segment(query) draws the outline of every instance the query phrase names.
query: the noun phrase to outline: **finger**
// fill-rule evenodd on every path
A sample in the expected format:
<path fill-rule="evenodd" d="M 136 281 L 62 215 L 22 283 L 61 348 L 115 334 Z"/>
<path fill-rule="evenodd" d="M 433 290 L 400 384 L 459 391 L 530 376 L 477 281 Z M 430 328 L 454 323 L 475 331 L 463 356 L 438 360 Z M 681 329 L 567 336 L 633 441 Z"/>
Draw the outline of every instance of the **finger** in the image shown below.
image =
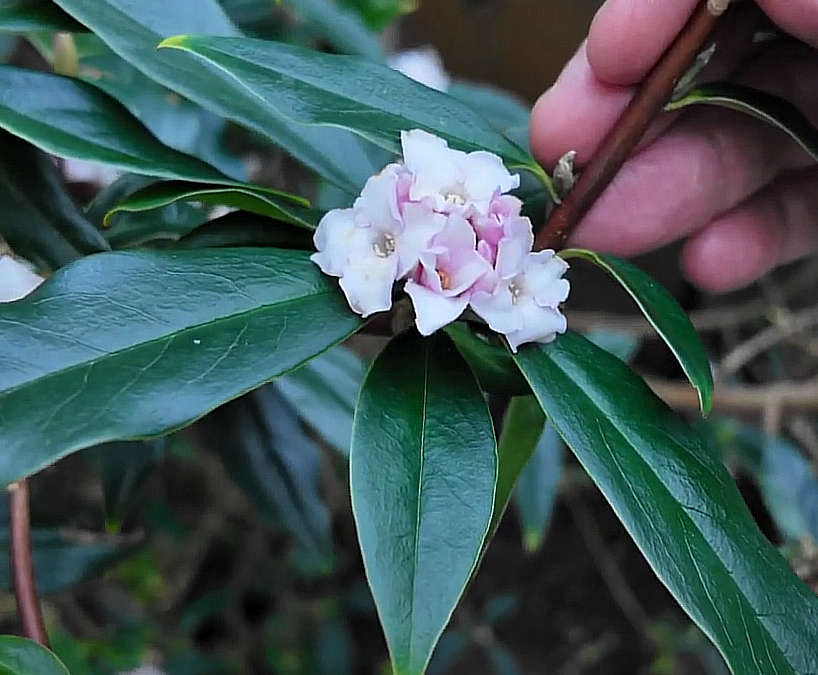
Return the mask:
<path fill-rule="evenodd" d="M 642 0 L 608 0 L 597 13 L 589 30 L 588 45 L 588 60 L 595 75 L 601 80 L 609 84 L 628 85 L 640 81 L 667 48 L 690 17 L 699 0 L 675 0 L 671 2 L 646 2 Z"/>
<path fill-rule="evenodd" d="M 818 170 L 813 168 L 794 176 L 786 177 L 721 217 L 693 237 L 685 246 L 682 256 L 682 267 L 689 279 L 701 288 L 714 292 L 722 292 L 745 286 L 775 267 L 808 255 L 818 249 Z"/>
<path fill-rule="evenodd" d="M 633 97 L 634 87 L 614 85 L 604 82 L 593 70 L 588 60 L 587 44 L 583 43 L 563 71 L 554 86 L 543 94 L 533 108 L 531 122 L 531 146 L 535 156 L 545 167 L 551 167 L 569 150 L 577 151 L 577 166 L 585 165 Z M 729 28 L 718 40 L 719 47 L 705 74 L 708 79 L 722 79 L 728 75 L 753 47 L 752 37 L 758 27 L 760 12 L 751 4 L 746 11 L 738 12 Z M 647 134 L 640 147 L 661 133 L 672 121 L 673 115 L 661 117 Z"/>
<path fill-rule="evenodd" d="M 818 47 L 818 4 L 813 0 L 757 0 L 758 5 L 784 30 L 812 45 Z"/>

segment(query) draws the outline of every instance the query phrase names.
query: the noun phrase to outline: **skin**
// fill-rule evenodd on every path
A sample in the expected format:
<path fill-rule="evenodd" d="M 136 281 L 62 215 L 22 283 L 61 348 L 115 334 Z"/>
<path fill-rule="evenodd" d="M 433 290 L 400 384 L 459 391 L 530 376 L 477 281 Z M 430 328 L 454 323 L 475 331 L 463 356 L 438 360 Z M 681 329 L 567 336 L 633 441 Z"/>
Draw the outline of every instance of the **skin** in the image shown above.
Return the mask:
<path fill-rule="evenodd" d="M 818 250 L 818 166 L 780 131 L 739 113 L 707 107 L 660 119 L 574 233 L 570 244 L 625 256 L 640 254 L 686 236 L 681 263 L 686 276 L 702 289 L 717 292 L 744 286 L 774 267 Z M 532 114 L 531 143 L 535 156 L 546 166 L 553 166 L 566 151 L 577 150 L 579 167 L 588 159 L 624 109 L 637 85 L 684 25 L 698 0 L 608 0 L 596 15 L 587 38 L 554 85 L 538 101 Z M 804 42 L 782 41 L 754 47 L 752 37 L 758 27 L 756 9 L 747 2 L 719 47 L 708 75 L 713 79 L 728 78 L 789 99 L 818 125 L 818 50 L 818 0 L 757 0 L 757 4 L 780 28 Z"/>

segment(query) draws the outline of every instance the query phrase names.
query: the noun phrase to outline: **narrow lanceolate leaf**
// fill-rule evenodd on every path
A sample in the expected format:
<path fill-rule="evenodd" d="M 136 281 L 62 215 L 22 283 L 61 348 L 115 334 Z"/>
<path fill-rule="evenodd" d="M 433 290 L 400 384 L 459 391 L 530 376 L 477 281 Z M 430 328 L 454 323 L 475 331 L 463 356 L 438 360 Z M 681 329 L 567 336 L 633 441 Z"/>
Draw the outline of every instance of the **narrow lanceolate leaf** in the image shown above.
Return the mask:
<path fill-rule="evenodd" d="M 766 673 L 802 675 L 818 672 L 818 598 L 799 580 L 757 528 L 727 470 L 695 432 L 671 412 L 627 366 L 577 334 L 568 332 L 549 345 L 522 349 L 515 357 L 548 417 L 608 500 L 655 572 L 684 609 L 716 645 L 735 674 Z"/>
<path fill-rule="evenodd" d="M 162 208 L 180 201 L 194 201 L 214 205 L 221 205 L 231 207 L 281 220 L 310 229 L 315 229 L 321 213 L 309 209 L 309 202 L 305 199 L 267 188 L 244 186 L 205 185 L 186 181 L 168 181 L 154 183 L 138 190 L 129 196 L 106 214 L 104 222 L 109 223 L 111 218 L 121 212 L 140 212 Z"/>
<path fill-rule="evenodd" d="M 676 110 L 692 105 L 708 105 L 728 108 L 751 115 L 782 130 L 803 148 L 814 160 L 818 161 L 818 130 L 801 111 L 790 102 L 782 98 L 749 87 L 727 82 L 716 82 L 699 86 L 666 106 L 666 110 Z"/>
<path fill-rule="evenodd" d="M 477 564 L 491 521 L 497 465 L 496 447 L 490 415 L 479 388 L 469 368 L 444 333 L 425 340 L 411 332 L 394 339 L 377 358 L 364 382 L 355 416 L 350 463 L 352 503 L 365 567 L 397 675 L 418 675 L 425 670 L 433 650 Z"/>
<path fill-rule="evenodd" d="M 91 85 L 71 78 L 9 66 L 0 66 L 0 127 L 54 155 L 106 164 L 125 171 L 166 178 L 221 183 L 232 182 L 215 169 L 201 161 L 171 149 L 161 143 L 119 103 Z"/>
<path fill-rule="evenodd" d="M 360 320 L 349 312 L 335 284 L 318 271 L 305 252 L 267 249 L 224 249 L 169 252 L 107 253 L 91 256 L 63 269 L 24 300 L 0 306 L 0 360 L 8 366 L 0 370 L 0 408 L 3 414 L 3 437 L 0 455 L 0 484 L 6 484 L 30 474 L 79 449 L 111 440 L 158 436 L 185 425 L 227 401 L 289 371 L 350 335 L 360 326 Z"/>
<path fill-rule="evenodd" d="M 0 32 L 19 33 L 27 33 L 31 31 L 67 31 L 74 32 L 86 30 L 83 26 L 69 16 L 50 0 L 0 0 Z"/>
<path fill-rule="evenodd" d="M 559 253 L 564 258 L 577 257 L 584 258 L 604 270 L 630 294 L 645 317 L 672 351 L 690 382 L 697 392 L 702 413 L 707 415 L 712 407 L 713 379 L 708 358 L 698 334 L 684 311 L 668 291 L 652 278 L 636 267 L 614 256 L 580 249 L 570 249 Z"/>
<path fill-rule="evenodd" d="M 491 531 L 495 531 L 506 509 L 520 473 L 531 457 L 542 435 L 545 423 L 545 417 L 539 404 L 534 396 L 513 397 L 505 412 L 498 444 L 498 455 L 499 461 L 494 512 Z"/>
<path fill-rule="evenodd" d="M 556 500 L 562 473 L 563 463 L 564 443 L 551 423 L 547 422 L 530 458 L 518 477 L 515 495 L 515 502 L 521 523 L 525 549 L 531 553 L 536 552 L 542 545 Z"/>
<path fill-rule="evenodd" d="M 150 78 L 209 110 L 270 138 L 301 162 L 350 194 L 357 194 L 366 179 L 382 166 L 360 170 L 370 164 L 365 142 L 343 129 L 308 126 L 280 117 L 271 117 L 269 110 L 255 102 L 250 107 L 243 101 L 233 102 L 221 95 L 225 75 L 213 67 L 208 67 L 194 55 L 155 49 L 164 38 L 183 33 L 198 35 L 237 35 L 237 31 L 224 14 L 216 0 L 188 0 L 170 5 L 164 0 L 54 0 L 57 4 L 99 36 L 111 50 Z"/>
<path fill-rule="evenodd" d="M 61 661 L 49 650 L 35 642 L 27 639 L 6 635 L 0 637 L 0 671 L 5 675 L 69 675 L 68 671 Z"/>
<path fill-rule="evenodd" d="M 345 128 L 389 150 L 399 152 L 400 131 L 418 128 L 437 134 L 461 150 L 487 150 L 499 155 L 514 167 L 539 168 L 527 152 L 506 138 L 466 105 L 443 93 L 427 88 L 384 65 L 353 56 L 326 54 L 286 44 L 245 38 L 217 38 L 186 35 L 166 39 L 161 46 L 197 55 L 212 76 L 208 82 L 195 75 L 177 83 L 179 92 L 201 99 L 206 95 L 222 114 L 236 120 L 248 116 L 265 116 L 270 119 L 288 119 L 304 124 Z"/>

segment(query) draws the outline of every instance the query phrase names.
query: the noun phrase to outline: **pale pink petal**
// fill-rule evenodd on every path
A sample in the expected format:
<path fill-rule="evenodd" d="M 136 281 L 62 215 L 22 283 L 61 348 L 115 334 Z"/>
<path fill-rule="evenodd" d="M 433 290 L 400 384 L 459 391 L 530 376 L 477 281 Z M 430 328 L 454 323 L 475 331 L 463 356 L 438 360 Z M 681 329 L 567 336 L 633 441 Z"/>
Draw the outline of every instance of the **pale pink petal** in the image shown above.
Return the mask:
<path fill-rule="evenodd" d="M 377 312 L 389 310 L 392 305 L 392 291 L 396 276 L 397 260 L 395 256 L 381 257 L 373 254 L 367 257 L 361 256 L 353 261 L 341 279 L 340 284 L 350 306 L 354 311 L 365 317 Z"/>
<path fill-rule="evenodd" d="M 310 259 L 326 274 L 337 277 L 342 276 L 349 265 L 351 258 L 357 255 L 370 246 L 368 230 L 355 225 L 352 209 L 336 209 L 328 212 L 320 221 L 313 238 L 317 251 Z"/>
<path fill-rule="evenodd" d="M 466 189 L 474 202 L 479 205 L 478 208 L 487 209 L 491 201 L 496 195 L 508 192 L 520 186 L 520 175 L 512 174 L 507 170 L 499 156 L 485 151 L 476 151 L 468 154 L 463 161 L 463 172 L 466 177 L 465 182 Z"/>
<path fill-rule="evenodd" d="M 548 343 L 554 340 L 557 334 L 565 332 L 567 325 L 565 317 L 557 309 L 539 307 L 531 301 L 518 304 L 523 321 L 521 330 L 505 332 L 507 340 L 512 351 L 516 352 L 520 344 L 531 342 Z"/>
<path fill-rule="evenodd" d="M 401 176 L 406 170 L 399 164 L 389 164 L 379 173 L 369 178 L 364 186 L 360 196 L 356 200 L 353 207 L 356 224 L 367 226 L 372 226 L 382 230 L 392 231 L 399 227 L 400 215 L 398 204 L 398 184 Z"/>
<path fill-rule="evenodd" d="M 471 296 L 470 305 L 474 312 L 486 322 L 492 330 L 504 334 L 520 330 L 523 325 L 523 320 L 512 300 L 512 296 L 507 284 L 500 284 L 493 293 L 483 292 L 476 292 Z"/>
<path fill-rule="evenodd" d="M 556 307 L 567 299 L 570 289 L 570 282 L 562 277 L 569 267 L 565 261 L 555 255 L 553 250 L 544 250 L 539 252 L 529 254 L 525 266 L 526 284 L 536 303 L 540 306 Z"/>
<path fill-rule="evenodd" d="M 427 205 L 423 204 L 410 203 L 405 205 L 404 218 L 404 228 L 401 234 L 396 237 L 396 252 L 399 257 L 398 278 L 404 278 L 417 264 L 423 251 L 427 249 L 433 237 L 443 229 L 446 224 L 446 216 L 432 211 Z"/>
<path fill-rule="evenodd" d="M 2 255 L 0 259 L 0 303 L 11 302 L 23 298 L 39 286 L 46 279 L 36 274 L 25 265 L 7 255 Z"/>
<path fill-rule="evenodd" d="M 459 317 L 468 305 L 468 299 L 464 297 L 446 297 L 410 280 L 405 284 L 405 291 L 410 297 L 415 310 L 417 328 L 421 334 L 427 336 L 446 325 L 453 322 Z"/>

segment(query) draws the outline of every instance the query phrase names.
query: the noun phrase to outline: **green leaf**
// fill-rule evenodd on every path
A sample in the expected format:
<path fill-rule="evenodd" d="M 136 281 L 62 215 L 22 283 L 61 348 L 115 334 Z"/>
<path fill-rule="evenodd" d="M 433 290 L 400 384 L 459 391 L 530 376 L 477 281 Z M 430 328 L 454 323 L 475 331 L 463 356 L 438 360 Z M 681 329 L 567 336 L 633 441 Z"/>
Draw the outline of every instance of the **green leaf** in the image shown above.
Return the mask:
<path fill-rule="evenodd" d="M 81 25 L 64 12 L 50 0 L 0 0 L 0 32 L 25 33 L 32 31 L 49 30 L 74 32 L 87 30 Z"/>
<path fill-rule="evenodd" d="M 130 0 L 54 0 L 68 13 L 87 26 L 117 54 L 150 78 L 208 109 L 232 120 L 271 139 L 300 161 L 351 194 L 357 194 L 366 179 L 382 167 L 374 167 L 359 175 L 351 173 L 351 166 L 359 171 L 368 164 L 365 143 L 344 130 L 310 127 L 279 117 L 273 117 L 254 101 L 252 106 L 238 105 L 231 95 L 222 96 L 222 84 L 216 84 L 225 77 L 221 71 L 205 65 L 196 57 L 178 52 L 157 51 L 156 46 L 165 38 L 182 33 L 202 35 L 236 35 L 236 30 L 213 0 L 188 0 L 182 4 L 174 4 L 169 10 L 167 0 L 143 0 L 137 4 Z"/>
<path fill-rule="evenodd" d="M 41 528 L 34 527 L 31 531 L 31 547 L 38 592 L 46 596 L 75 586 L 85 581 L 99 577 L 106 571 L 136 551 L 141 544 L 141 537 L 122 537 L 75 531 L 69 529 Z M 0 588 L 11 591 L 12 583 L 9 562 L 8 528 L 2 527 L 0 531 Z"/>
<path fill-rule="evenodd" d="M 55 655 L 46 648 L 31 640 L 6 635 L 0 637 L 0 671 L 5 675 L 69 675 L 68 671 Z"/>
<path fill-rule="evenodd" d="M 418 128 L 437 134 L 460 150 L 487 150 L 499 155 L 511 166 L 541 170 L 527 152 L 506 138 L 464 104 L 445 94 L 428 88 L 383 65 L 352 56 L 325 54 L 291 45 L 247 38 L 223 38 L 183 35 L 166 39 L 160 46 L 197 55 L 202 60 L 194 72 L 202 77 L 188 76 L 176 85 L 179 92 L 203 100 L 207 96 L 211 108 L 243 124 L 245 118 L 286 119 L 305 124 L 344 128 L 392 152 L 400 152 L 400 131 Z"/>
<path fill-rule="evenodd" d="M 715 82 L 699 86 L 666 106 L 666 110 L 673 111 L 692 105 L 709 105 L 727 108 L 748 114 L 782 130 L 804 149 L 814 160 L 818 161 L 818 129 L 791 102 L 777 96 L 742 85 L 726 82 Z"/>
<path fill-rule="evenodd" d="M 562 258 L 578 257 L 588 260 L 605 271 L 630 294 L 645 317 L 672 351 L 690 382 L 697 392 L 702 413 L 706 416 L 712 408 L 713 380 L 709 360 L 699 337 L 686 314 L 669 292 L 644 272 L 627 262 L 613 256 L 580 249 L 568 249 L 559 253 Z"/>
<path fill-rule="evenodd" d="M 47 152 L 59 156 L 107 164 L 119 169 L 157 177 L 215 183 L 235 183 L 215 169 L 201 161 L 167 147 L 160 142 L 120 104 L 93 86 L 71 78 L 8 66 L 0 66 L 0 89 L 6 93 L 0 102 L 0 126 Z"/>
<path fill-rule="evenodd" d="M 518 476 L 515 494 L 515 502 L 521 523 L 525 549 L 530 553 L 536 552 L 542 545 L 555 503 L 562 474 L 564 444 L 551 423 L 547 422 L 530 458 Z"/>
<path fill-rule="evenodd" d="M 269 522 L 286 527 L 303 545 L 329 562 L 331 551 L 329 513 L 320 495 L 320 455 L 313 442 L 308 439 L 301 428 L 295 411 L 272 386 L 264 386 L 213 411 L 199 422 L 205 444 L 219 455 L 228 473 L 256 507 L 261 516 Z"/>
<path fill-rule="evenodd" d="M 481 327 L 471 326 L 461 321 L 449 325 L 444 329 L 453 340 L 461 354 L 467 361 L 473 370 L 482 389 L 493 394 L 511 396 L 523 396 L 530 393 L 529 385 L 522 376 L 506 346 L 500 343 L 494 335 L 476 332 Z"/>
<path fill-rule="evenodd" d="M 66 192 L 59 172 L 48 157 L 28 143 L 0 129 L 0 197 L 3 207 L 0 217 L 0 234 L 14 251 L 26 258 L 41 269 L 56 269 L 80 257 L 82 253 L 92 253 L 109 247 L 91 222 L 80 212 Z"/>
<path fill-rule="evenodd" d="M 684 609 L 716 645 L 734 673 L 804 674 L 818 671 L 818 598 L 799 580 L 757 528 L 727 470 L 693 430 L 673 414 L 625 364 L 570 330 L 549 345 L 521 349 L 515 358 L 547 416 L 605 496 L 655 572 Z"/>
<path fill-rule="evenodd" d="M 241 247 L 269 247 L 289 249 L 314 250 L 312 232 L 304 228 L 294 227 L 291 224 L 244 212 L 233 212 L 202 224 L 178 239 L 171 247 L 176 248 Z"/>
<path fill-rule="evenodd" d="M 348 456 L 352 434 L 354 411 L 365 372 L 365 366 L 356 355 L 343 346 L 338 346 L 317 357 L 299 369 L 276 380 L 273 384 L 290 404 L 297 410 L 300 417 L 326 442 L 344 456 Z"/>
<path fill-rule="evenodd" d="M 362 324 L 348 309 L 335 283 L 320 273 L 306 252 L 265 249 L 219 249 L 169 252 L 106 253 L 88 257 L 60 271 L 24 300 L 0 306 L 0 361 L 14 366 L 0 370 L 0 406 L 3 412 L 3 452 L 0 456 L 0 483 L 5 485 L 36 471 L 77 450 L 111 440 L 159 436 L 187 424 L 221 404 L 287 372 L 349 336 Z"/>
<path fill-rule="evenodd" d="M 512 398 L 506 410 L 498 443 L 498 475 L 495 494 L 495 501 L 491 532 L 495 532 L 506 509 L 519 475 L 530 459 L 543 433 L 545 417 L 539 404 L 535 398 L 529 395 Z"/>
<path fill-rule="evenodd" d="M 360 55 L 376 61 L 384 59 L 383 49 L 377 39 L 365 26 L 358 15 L 341 7 L 333 0 L 287 0 L 285 4 L 290 6 L 333 47 L 344 53 Z"/>
<path fill-rule="evenodd" d="M 444 333 L 425 340 L 410 332 L 394 338 L 377 358 L 365 379 L 356 411 L 350 461 L 352 503 L 365 567 L 397 675 L 418 675 L 425 670 L 433 650 L 477 564 L 491 521 L 497 465 L 496 447 L 490 414 L 470 369 Z"/>
<path fill-rule="evenodd" d="M 206 185 L 182 181 L 155 182 L 134 192 L 107 213 L 104 220 L 106 224 L 110 222 L 113 216 L 122 212 L 136 212 L 147 211 L 165 207 L 180 201 L 197 201 L 212 205 L 222 205 L 273 218 L 311 229 L 316 227 L 321 214 L 309 209 L 309 202 L 305 199 L 267 188 L 243 186 Z"/>

